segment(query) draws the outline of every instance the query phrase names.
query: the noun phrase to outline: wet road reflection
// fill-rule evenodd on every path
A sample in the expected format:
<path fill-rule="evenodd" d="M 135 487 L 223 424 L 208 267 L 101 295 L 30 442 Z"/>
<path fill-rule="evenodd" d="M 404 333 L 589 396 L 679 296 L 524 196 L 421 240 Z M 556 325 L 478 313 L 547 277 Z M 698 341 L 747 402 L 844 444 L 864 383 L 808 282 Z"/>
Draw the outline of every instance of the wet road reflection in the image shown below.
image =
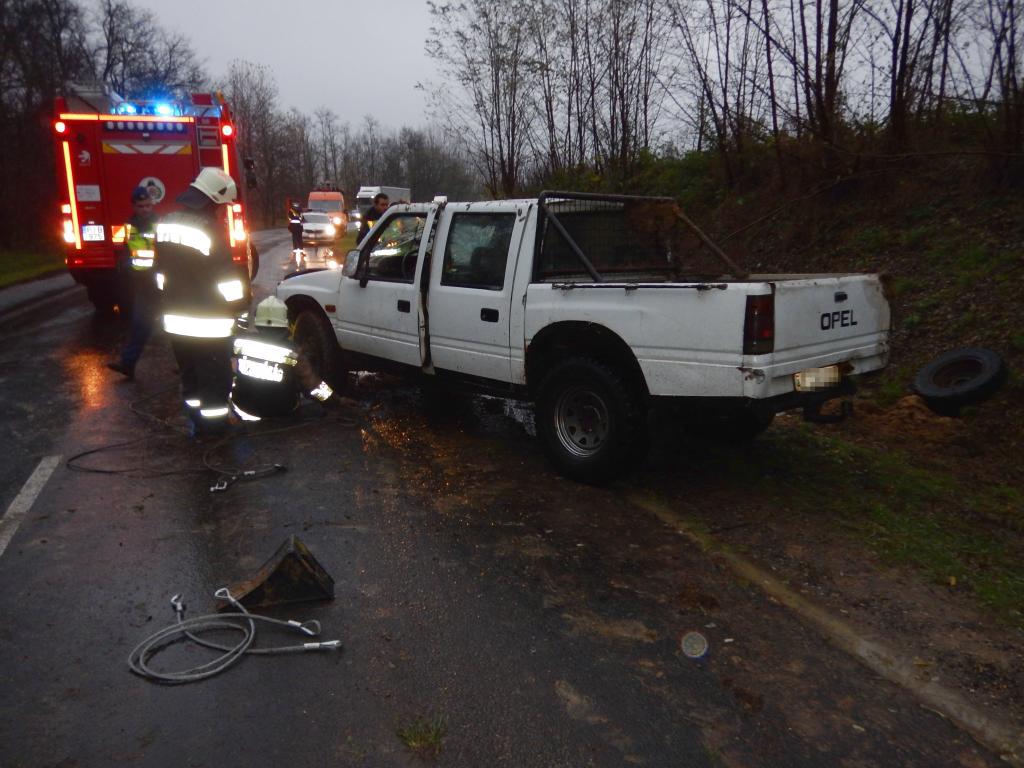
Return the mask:
<path fill-rule="evenodd" d="M 69 354 L 64 361 L 64 373 L 77 393 L 82 407 L 89 411 L 107 406 L 110 402 L 111 387 L 113 375 L 106 367 L 107 356 L 94 351 L 76 351 Z"/>

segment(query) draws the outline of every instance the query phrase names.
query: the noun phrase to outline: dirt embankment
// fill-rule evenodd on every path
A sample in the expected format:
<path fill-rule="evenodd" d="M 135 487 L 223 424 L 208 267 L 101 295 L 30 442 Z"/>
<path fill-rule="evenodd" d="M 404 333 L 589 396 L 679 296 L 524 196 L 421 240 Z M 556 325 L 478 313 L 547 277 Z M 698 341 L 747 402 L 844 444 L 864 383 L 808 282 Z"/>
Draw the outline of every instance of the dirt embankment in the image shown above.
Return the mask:
<path fill-rule="evenodd" d="M 744 266 L 761 271 L 872 271 L 886 275 L 894 322 L 889 370 L 872 381 L 864 382 L 861 415 L 845 434 L 879 447 L 894 445 L 924 466 L 955 474 L 967 481 L 1024 486 L 1024 462 L 1019 461 L 1024 433 L 1024 324 L 1020 320 L 1019 298 L 1024 290 L 1024 198 L 1019 189 L 991 186 L 986 160 L 947 158 L 868 169 L 839 182 L 767 189 L 730 197 L 710 215 L 717 235 Z M 908 397 L 915 371 L 942 352 L 971 345 L 987 347 L 999 352 L 1011 372 L 1005 387 L 984 405 L 968 409 L 956 423 L 922 412 Z M 747 227 L 733 238 L 728 233 Z"/>

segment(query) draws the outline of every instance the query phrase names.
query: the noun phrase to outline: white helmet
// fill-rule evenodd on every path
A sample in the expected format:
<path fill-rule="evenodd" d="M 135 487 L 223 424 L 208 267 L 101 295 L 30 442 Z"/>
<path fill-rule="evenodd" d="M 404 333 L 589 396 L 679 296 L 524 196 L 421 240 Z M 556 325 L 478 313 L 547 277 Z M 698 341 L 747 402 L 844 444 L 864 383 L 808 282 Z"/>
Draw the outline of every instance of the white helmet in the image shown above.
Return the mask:
<path fill-rule="evenodd" d="M 287 328 L 288 324 L 288 314 L 287 305 L 275 296 L 270 296 L 259 303 L 256 308 L 254 321 L 254 325 L 261 327 L 274 328 Z"/>
<path fill-rule="evenodd" d="M 190 187 L 197 190 L 218 205 L 233 202 L 237 196 L 237 189 L 234 179 L 223 170 L 215 167 L 205 167 L 191 184 Z"/>

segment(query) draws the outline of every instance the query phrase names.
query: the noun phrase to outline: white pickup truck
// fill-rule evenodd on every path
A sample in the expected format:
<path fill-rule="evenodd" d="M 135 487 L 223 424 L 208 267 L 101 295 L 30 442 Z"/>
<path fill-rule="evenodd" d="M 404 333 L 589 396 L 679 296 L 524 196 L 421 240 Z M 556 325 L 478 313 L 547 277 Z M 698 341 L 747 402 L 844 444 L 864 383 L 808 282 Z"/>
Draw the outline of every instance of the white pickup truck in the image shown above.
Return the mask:
<path fill-rule="evenodd" d="M 660 404 L 675 406 L 696 423 L 712 422 L 738 436 L 753 436 L 768 426 L 776 412 L 803 407 L 806 418 L 821 419 L 820 403 L 853 392 L 850 376 L 883 368 L 887 360 L 890 311 L 877 274 L 744 275 L 668 199 L 548 192 L 535 199 L 455 204 L 438 197 L 433 203 L 392 206 L 340 269 L 302 272 L 284 279 L 276 290 L 295 322 L 296 341 L 325 379 L 337 383 L 348 370 L 402 370 L 536 403 L 536 427 L 549 458 L 565 476 L 599 483 L 645 455 L 649 413 Z M 707 247 L 726 262 L 727 275 L 717 263 L 707 269 Z"/>

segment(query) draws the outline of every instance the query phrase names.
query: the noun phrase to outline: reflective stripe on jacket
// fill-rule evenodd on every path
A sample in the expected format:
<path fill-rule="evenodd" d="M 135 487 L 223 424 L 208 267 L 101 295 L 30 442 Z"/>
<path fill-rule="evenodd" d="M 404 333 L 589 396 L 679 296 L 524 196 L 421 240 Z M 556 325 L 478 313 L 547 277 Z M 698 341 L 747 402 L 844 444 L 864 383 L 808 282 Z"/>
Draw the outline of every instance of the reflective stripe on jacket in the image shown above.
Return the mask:
<path fill-rule="evenodd" d="M 155 271 L 161 293 L 164 328 L 171 335 L 208 339 L 229 337 L 233 331 L 234 319 L 248 308 L 250 297 L 249 277 L 245 267 L 233 262 L 222 207 L 202 212 L 175 212 L 164 217 L 157 226 Z"/>
<path fill-rule="evenodd" d="M 129 251 L 132 269 L 139 271 L 147 270 L 153 266 L 154 254 L 155 232 L 144 231 L 129 223 L 126 227 L 127 238 L 126 243 Z"/>

